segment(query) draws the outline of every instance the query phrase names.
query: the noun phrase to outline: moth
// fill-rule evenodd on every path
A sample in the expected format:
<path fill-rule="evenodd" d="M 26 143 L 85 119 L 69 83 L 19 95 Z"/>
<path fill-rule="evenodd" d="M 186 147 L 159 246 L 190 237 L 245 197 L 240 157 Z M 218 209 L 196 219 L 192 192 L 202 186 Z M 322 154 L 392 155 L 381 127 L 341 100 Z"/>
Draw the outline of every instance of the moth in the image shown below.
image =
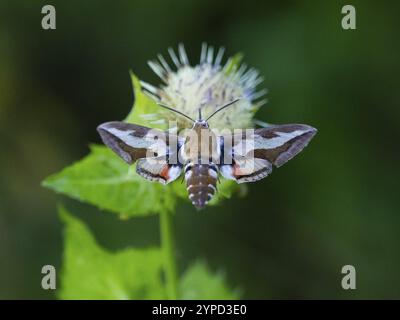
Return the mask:
<path fill-rule="evenodd" d="M 273 166 L 280 167 L 299 153 L 307 145 L 317 132 L 316 128 L 303 124 L 295 124 L 273 125 L 262 128 L 247 130 L 240 130 L 220 135 L 210 128 L 208 122 L 215 114 L 235 103 L 237 99 L 219 108 L 207 118 L 203 119 L 200 107 L 198 118 L 194 119 L 173 108 L 159 103 L 162 107 L 177 113 L 193 122 L 193 127 L 183 134 L 173 133 L 129 123 L 115 121 L 101 124 L 97 129 L 104 143 L 129 164 L 137 162 L 136 171 L 139 175 L 148 180 L 167 184 L 177 179 L 183 172 L 189 198 L 194 206 L 199 209 L 203 208 L 212 198 L 217 191 L 217 186 L 220 175 L 224 178 L 234 180 L 238 183 L 253 182 L 266 177 L 272 172 Z"/>

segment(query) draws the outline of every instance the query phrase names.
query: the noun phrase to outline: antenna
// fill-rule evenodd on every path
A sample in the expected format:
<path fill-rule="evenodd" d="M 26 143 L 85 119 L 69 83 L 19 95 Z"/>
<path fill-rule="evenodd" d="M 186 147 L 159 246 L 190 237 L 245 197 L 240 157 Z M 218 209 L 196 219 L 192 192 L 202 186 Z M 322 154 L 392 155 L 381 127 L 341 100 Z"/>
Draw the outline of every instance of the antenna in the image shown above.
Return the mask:
<path fill-rule="evenodd" d="M 163 104 L 159 102 L 157 102 L 158 105 L 164 108 L 177 113 L 185 117 L 193 122 L 196 122 L 196 120 L 194 120 L 194 119 L 179 111 L 169 106 Z"/>
<path fill-rule="evenodd" d="M 242 98 L 238 98 L 234 100 L 230 102 L 229 102 L 218 109 L 209 116 L 205 121 L 207 121 L 216 114 L 222 110 L 230 106 L 240 100 Z"/>

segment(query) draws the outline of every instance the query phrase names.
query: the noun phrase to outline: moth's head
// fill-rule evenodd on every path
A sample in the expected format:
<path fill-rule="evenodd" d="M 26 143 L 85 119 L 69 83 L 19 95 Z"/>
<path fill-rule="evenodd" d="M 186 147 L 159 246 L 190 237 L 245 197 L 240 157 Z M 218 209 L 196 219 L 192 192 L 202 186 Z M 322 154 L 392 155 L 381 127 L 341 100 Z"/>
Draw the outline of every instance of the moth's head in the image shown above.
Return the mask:
<path fill-rule="evenodd" d="M 205 120 L 203 119 L 199 119 L 195 121 L 193 125 L 193 129 L 208 129 L 209 127 L 208 122 Z"/>
<path fill-rule="evenodd" d="M 198 111 L 198 117 L 196 120 L 185 114 L 171 107 L 160 102 L 157 102 L 158 105 L 171 111 L 179 114 L 185 117 L 190 120 L 194 123 L 193 128 L 194 129 L 209 129 L 208 120 L 211 118 L 216 114 L 226 108 L 232 105 L 236 102 L 240 100 L 240 98 L 238 98 L 226 104 L 219 108 L 215 111 L 209 116 L 205 119 L 203 119 L 201 110 L 203 106 L 199 106 Z"/>

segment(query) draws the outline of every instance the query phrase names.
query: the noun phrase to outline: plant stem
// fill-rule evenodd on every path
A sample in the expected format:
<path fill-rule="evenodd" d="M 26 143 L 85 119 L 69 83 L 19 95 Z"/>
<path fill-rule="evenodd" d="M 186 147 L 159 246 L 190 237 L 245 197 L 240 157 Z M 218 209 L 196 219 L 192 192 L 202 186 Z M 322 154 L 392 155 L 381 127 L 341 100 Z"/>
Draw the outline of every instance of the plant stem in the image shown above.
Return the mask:
<path fill-rule="evenodd" d="M 178 297 L 178 287 L 177 272 L 175 256 L 174 230 L 173 229 L 172 212 L 168 210 L 163 210 L 160 215 L 160 224 L 161 242 L 163 254 L 164 267 L 166 279 L 167 295 L 170 300 L 176 300 Z"/>

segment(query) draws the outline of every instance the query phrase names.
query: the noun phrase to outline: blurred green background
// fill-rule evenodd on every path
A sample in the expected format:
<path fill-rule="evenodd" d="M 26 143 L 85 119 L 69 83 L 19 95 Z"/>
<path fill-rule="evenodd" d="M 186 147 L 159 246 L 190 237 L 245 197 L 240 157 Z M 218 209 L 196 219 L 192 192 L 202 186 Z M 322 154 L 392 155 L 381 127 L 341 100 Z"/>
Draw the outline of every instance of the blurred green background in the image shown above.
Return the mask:
<path fill-rule="evenodd" d="M 132 69 L 141 79 L 157 85 L 158 81 L 145 62 L 183 41 L 193 63 L 198 61 L 202 40 L 214 46 L 226 46 L 228 56 L 240 51 L 245 54 L 245 62 L 258 69 L 265 78 L 263 85 L 269 89 L 269 103 L 260 110 L 257 118 L 272 123 L 305 122 L 318 128 L 320 132 L 302 154 L 266 179 L 250 186 L 246 198 L 236 197 L 199 213 L 188 204 L 181 204 L 175 218 L 179 266 L 181 270 L 198 256 L 206 259 L 212 269 L 224 271 L 231 286 L 243 288 L 244 298 L 345 298 L 400 298 L 400 263 L 399 160 L 400 80 L 399 4 L 392 1 L 350 1 L 357 9 L 357 31 L 344 31 L 341 27 L 341 8 L 349 1 L 226 1 L 204 0 L 178 1 L 0 1 L 0 298 L 55 298 L 55 294 L 41 289 L 41 266 L 52 263 L 60 270 L 62 249 L 62 226 L 56 215 L 56 202 L 61 202 L 89 225 L 101 245 L 111 250 L 158 243 L 158 218 L 154 217 L 120 221 L 116 216 L 56 195 L 40 186 L 41 179 L 88 154 L 88 143 L 101 142 L 94 128 L 101 122 L 122 119 L 129 112 L 133 98 L 128 70 Z M 41 7 L 52 3 L 57 9 L 57 29 L 52 31 L 41 30 Z M 344 291 L 341 287 L 341 267 L 346 264 L 355 265 L 357 272 L 357 290 Z"/>

